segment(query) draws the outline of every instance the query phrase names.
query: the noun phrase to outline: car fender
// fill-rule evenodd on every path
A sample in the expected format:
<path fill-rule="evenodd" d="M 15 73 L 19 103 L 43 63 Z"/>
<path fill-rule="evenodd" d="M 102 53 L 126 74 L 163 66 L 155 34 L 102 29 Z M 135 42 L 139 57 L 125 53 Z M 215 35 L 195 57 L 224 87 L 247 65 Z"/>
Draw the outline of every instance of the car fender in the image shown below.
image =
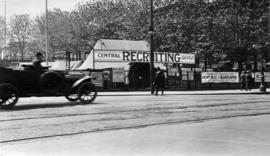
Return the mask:
<path fill-rule="evenodd" d="M 96 79 L 95 78 L 90 76 L 86 76 L 78 80 L 73 84 L 71 88 L 73 89 L 77 87 L 84 82 L 89 81 L 91 82 L 92 79 Z"/>

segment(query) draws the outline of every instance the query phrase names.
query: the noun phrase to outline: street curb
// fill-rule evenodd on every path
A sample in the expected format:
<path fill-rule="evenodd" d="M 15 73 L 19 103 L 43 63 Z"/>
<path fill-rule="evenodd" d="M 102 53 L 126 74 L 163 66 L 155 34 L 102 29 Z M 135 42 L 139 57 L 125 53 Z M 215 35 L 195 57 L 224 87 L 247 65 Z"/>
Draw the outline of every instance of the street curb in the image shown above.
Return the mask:
<path fill-rule="evenodd" d="M 259 92 L 253 92 L 237 93 L 167 93 L 167 95 L 165 91 L 164 96 L 177 95 L 246 95 L 244 94 L 249 95 L 253 94 L 257 95 L 255 94 L 263 95 L 270 94 L 270 92 L 263 93 Z M 149 92 L 149 94 L 145 93 L 146 94 L 141 93 L 135 94 L 108 94 L 104 93 L 106 94 L 98 94 L 98 96 L 155 96 L 154 94 L 150 94 Z M 159 94 L 158 96 L 163 96 Z"/>

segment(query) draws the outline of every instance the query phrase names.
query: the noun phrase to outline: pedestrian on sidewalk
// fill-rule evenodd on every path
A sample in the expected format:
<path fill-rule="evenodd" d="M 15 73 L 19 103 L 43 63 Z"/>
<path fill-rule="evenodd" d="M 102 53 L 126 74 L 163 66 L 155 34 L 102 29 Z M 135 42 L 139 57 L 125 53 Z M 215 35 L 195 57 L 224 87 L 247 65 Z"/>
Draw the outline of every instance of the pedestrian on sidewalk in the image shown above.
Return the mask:
<path fill-rule="evenodd" d="M 156 91 L 155 93 L 156 97 L 158 95 L 158 91 L 161 90 L 162 95 L 164 95 L 165 81 L 165 76 L 163 71 L 158 67 L 157 66 L 156 73 L 156 78 L 154 83 L 155 91 Z"/>
<path fill-rule="evenodd" d="M 247 71 L 245 75 L 245 80 L 246 88 L 247 92 L 249 90 L 250 92 L 251 88 L 251 83 L 252 77 L 250 71 Z"/>
<path fill-rule="evenodd" d="M 245 71 L 242 71 L 240 77 L 240 90 L 242 90 L 246 88 L 246 84 L 245 75 Z"/>

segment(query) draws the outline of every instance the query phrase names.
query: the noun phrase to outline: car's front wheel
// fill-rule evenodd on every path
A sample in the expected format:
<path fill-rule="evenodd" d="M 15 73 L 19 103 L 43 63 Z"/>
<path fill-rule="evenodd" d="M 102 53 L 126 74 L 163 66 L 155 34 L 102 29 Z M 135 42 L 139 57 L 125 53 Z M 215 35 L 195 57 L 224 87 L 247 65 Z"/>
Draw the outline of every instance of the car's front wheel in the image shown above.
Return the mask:
<path fill-rule="evenodd" d="M 74 93 L 69 94 L 65 95 L 66 99 L 67 99 L 72 102 L 74 102 L 78 100 L 78 95 Z"/>
<path fill-rule="evenodd" d="M 19 96 L 19 92 L 17 88 L 14 85 L 10 84 L 1 84 L 0 87 L 0 92 L 1 96 L 0 97 L 0 101 L 1 109 L 10 109 L 14 107 L 18 100 Z"/>
<path fill-rule="evenodd" d="M 95 99 L 97 95 L 97 90 L 95 86 L 95 85 L 90 82 L 85 82 L 83 83 L 79 86 L 79 87 L 77 91 L 78 98 L 81 102 L 86 104 L 88 103 L 92 103 Z"/>

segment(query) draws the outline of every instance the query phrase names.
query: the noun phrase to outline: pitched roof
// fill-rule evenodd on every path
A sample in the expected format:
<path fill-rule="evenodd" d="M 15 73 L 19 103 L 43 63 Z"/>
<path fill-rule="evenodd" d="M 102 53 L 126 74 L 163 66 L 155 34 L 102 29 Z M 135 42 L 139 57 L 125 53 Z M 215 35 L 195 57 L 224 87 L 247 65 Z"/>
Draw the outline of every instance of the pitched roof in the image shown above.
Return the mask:
<path fill-rule="evenodd" d="M 101 39 L 99 40 L 98 40 L 94 47 L 94 49 L 112 50 L 134 50 L 149 51 L 149 45 L 147 41 L 141 41 L 143 40 L 138 41 L 124 40 L 115 40 L 105 39 Z"/>

